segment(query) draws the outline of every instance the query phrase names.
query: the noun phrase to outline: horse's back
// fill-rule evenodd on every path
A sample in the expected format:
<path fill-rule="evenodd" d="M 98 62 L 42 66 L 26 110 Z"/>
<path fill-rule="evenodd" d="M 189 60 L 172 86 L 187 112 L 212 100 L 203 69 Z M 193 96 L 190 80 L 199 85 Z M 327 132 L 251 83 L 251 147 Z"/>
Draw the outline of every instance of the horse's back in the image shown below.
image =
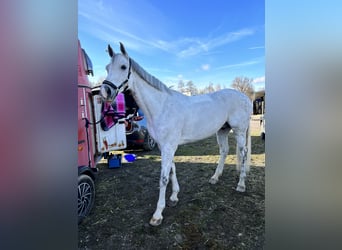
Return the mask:
<path fill-rule="evenodd" d="M 243 117 L 247 117 L 249 118 L 253 110 L 251 101 L 248 96 L 241 92 L 234 89 L 225 89 L 207 94 L 193 96 L 185 96 L 186 100 L 181 104 L 181 108 L 180 113 L 185 112 L 187 113 L 187 115 L 193 116 L 196 114 L 201 114 L 207 117 L 215 116 L 219 116 L 227 120 L 229 117 L 234 118 L 234 116 Z"/>
<path fill-rule="evenodd" d="M 233 89 L 224 89 L 211 93 L 213 95 L 220 96 L 218 97 L 224 98 L 227 100 L 229 100 L 237 102 L 251 102 L 248 96 L 240 91 Z"/>

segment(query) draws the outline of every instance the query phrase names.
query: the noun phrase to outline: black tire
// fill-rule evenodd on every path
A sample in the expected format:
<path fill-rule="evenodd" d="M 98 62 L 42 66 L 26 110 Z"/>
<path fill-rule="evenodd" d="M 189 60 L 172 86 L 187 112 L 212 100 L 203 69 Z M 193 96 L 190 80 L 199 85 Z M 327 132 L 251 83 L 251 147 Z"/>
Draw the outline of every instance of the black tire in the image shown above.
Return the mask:
<path fill-rule="evenodd" d="M 144 143 L 143 145 L 143 149 L 147 151 L 150 151 L 154 149 L 156 145 L 156 143 L 154 139 L 147 133 L 145 137 Z"/>
<path fill-rule="evenodd" d="M 78 223 L 81 223 L 84 218 L 89 215 L 90 212 L 94 204 L 95 198 L 95 185 L 93 180 L 90 176 L 83 174 L 78 177 Z"/>

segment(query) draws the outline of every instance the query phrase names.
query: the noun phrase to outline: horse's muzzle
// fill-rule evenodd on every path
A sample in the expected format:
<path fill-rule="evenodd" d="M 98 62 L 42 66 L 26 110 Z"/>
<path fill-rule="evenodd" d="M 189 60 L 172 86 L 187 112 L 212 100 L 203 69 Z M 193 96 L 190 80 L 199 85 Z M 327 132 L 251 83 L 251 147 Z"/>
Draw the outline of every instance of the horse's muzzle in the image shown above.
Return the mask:
<path fill-rule="evenodd" d="M 112 82 L 105 80 L 104 80 L 100 88 L 100 92 L 103 98 L 108 101 L 113 101 L 116 97 L 118 93 L 118 87 L 113 84 Z"/>
<path fill-rule="evenodd" d="M 108 101 L 110 100 L 113 93 L 112 92 L 109 86 L 103 85 L 100 88 L 100 93 L 103 98 Z"/>
<path fill-rule="evenodd" d="M 107 99 L 108 95 L 108 87 L 104 85 L 101 85 L 100 89 L 100 93 L 103 98 L 106 99 Z"/>

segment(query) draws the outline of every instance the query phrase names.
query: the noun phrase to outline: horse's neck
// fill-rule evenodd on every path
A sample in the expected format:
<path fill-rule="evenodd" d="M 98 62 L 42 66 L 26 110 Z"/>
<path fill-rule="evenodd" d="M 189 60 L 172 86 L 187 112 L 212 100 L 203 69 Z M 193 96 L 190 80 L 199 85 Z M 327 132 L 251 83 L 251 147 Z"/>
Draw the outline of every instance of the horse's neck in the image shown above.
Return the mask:
<path fill-rule="evenodd" d="M 132 86 L 130 86 L 135 100 L 144 113 L 147 118 L 152 119 L 156 116 L 162 111 L 168 94 L 164 92 L 160 91 L 156 89 L 150 85 L 138 75 L 134 73 L 134 77 Z"/>

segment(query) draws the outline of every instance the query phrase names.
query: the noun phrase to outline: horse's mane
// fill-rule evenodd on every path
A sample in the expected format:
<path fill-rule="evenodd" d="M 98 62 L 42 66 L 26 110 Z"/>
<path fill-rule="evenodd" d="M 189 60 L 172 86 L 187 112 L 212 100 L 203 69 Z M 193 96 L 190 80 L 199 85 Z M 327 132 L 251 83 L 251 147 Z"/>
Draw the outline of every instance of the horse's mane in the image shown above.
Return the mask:
<path fill-rule="evenodd" d="M 134 71 L 151 86 L 157 89 L 158 90 L 169 93 L 171 93 L 171 92 L 170 88 L 169 88 L 158 79 L 147 72 L 136 62 L 131 58 L 130 57 L 131 62 L 131 66 Z"/>

